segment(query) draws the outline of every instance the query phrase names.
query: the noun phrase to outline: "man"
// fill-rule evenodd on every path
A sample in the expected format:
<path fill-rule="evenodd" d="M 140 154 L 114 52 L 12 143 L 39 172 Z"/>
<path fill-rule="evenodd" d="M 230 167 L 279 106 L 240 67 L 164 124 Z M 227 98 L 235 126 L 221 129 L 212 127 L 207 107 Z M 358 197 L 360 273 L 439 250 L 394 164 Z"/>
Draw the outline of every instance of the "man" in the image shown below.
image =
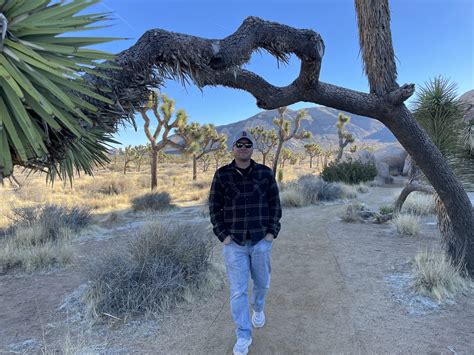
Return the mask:
<path fill-rule="evenodd" d="M 264 165 L 258 164 L 251 159 L 255 142 L 250 133 L 246 131 L 241 131 L 232 139 L 232 151 L 235 159 L 229 164 L 218 169 L 215 173 L 212 183 L 209 198 L 210 217 L 214 232 L 223 244 L 223 252 L 230 289 L 230 303 L 233 319 L 236 325 L 237 341 L 233 349 L 234 354 L 246 354 L 252 341 L 252 325 L 257 328 L 265 324 L 264 308 L 266 295 L 270 284 L 272 242 L 277 237 L 280 227 L 281 211 L 278 188 L 272 170 Z M 248 293 L 249 273 L 253 281 L 252 300 L 253 312 L 250 319 Z"/>

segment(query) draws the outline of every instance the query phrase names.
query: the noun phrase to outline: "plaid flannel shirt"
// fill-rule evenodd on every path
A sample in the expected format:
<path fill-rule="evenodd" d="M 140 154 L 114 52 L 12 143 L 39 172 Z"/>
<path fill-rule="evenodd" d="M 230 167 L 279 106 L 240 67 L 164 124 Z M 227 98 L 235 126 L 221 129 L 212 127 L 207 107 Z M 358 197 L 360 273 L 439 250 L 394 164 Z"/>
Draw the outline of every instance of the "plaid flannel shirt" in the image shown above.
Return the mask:
<path fill-rule="evenodd" d="M 276 238 L 280 229 L 280 219 L 282 215 L 278 187 L 271 169 L 252 160 L 248 176 L 244 176 L 235 166 L 235 161 L 218 169 L 215 173 L 212 183 L 209 196 L 209 203 L 210 217 L 214 232 L 221 242 L 229 235 L 237 244 L 244 245 L 248 230 L 253 245 L 265 237 L 266 233 L 271 233 Z"/>

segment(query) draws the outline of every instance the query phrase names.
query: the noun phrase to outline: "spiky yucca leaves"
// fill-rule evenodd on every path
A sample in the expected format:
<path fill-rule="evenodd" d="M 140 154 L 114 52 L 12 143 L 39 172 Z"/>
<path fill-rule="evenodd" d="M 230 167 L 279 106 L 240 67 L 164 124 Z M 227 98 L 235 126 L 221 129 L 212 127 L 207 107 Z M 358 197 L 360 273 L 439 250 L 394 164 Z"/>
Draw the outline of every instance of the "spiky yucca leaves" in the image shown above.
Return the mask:
<path fill-rule="evenodd" d="M 420 89 L 415 102 L 414 114 L 416 119 L 420 123 L 443 154 L 443 155 L 448 156 L 455 152 L 460 150 L 462 141 L 460 138 L 463 127 L 463 115 L 461 102 L 457 100 L 456 85 L 445 78 L 440 76 L 426 82 Z"/>
<path fill-rule="evenodd" d="M 445 157 L 466 188 L 471 189 L 474 187 L 474 156 L 465 153 L 465 135 L 467 123 L 463 119 L 463 106 L 462 102 L 458 100 L 457 95 L 456 84 L 441 76 L 427 81 L 420 89 L 414 104 L 414 115 L 417 120 L 422 126 Z"/>
<path fill-rule="evenodd" d="M 61 36 L 66 33 L 100 28 L 105 26 L 88 26 L 107 19 L 107 14 L 96 14 L 76 15 L 99 0 L 74 0 L 70 2 L 54 2 L 50 0 L 0 0 L 0 28 L 0 178 L 11 175 L 14 164 L 46 171 L 52 181 L 56 176 L 72 178 L 75 171 L 91 174 L 94 166 L 108 161 L 105 151 L 108 143 L 112 142 L 110 134 L 114 127 L 104 125 L 92 118 L 97 109 L 91 102 L 100 102 L 111 105 L 113 101 L 106 97 L 106 90 L 100 91 L 84 80 L 83 73 L 90 73 L 96 76 L 104 75 L 92 69 L 100 64 L 95 61 L 113 59 L 113 55 L 85 47 L 114 40 L 110 38 L 80 37 Z"/>

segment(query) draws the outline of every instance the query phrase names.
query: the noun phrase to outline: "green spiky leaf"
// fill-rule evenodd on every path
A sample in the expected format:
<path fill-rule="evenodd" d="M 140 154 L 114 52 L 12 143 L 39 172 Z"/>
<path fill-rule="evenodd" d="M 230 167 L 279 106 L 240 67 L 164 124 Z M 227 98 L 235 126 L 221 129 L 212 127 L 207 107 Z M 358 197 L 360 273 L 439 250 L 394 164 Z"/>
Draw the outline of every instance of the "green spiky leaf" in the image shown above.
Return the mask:
<path fill-rule="evenodd" d="M 108 19 L 108 14 L 83 14 L 85 10 L 99 0 L 73 0 L 68 2 L 47 0 L 0 0 L 0 11 L 8 20 L 6 35 L 0 57 L 0 179 L 11 174 L 16 164 L 48 171 L 51 182 L 56 177 L 72 179 L 74 174 L 82 172 L 91 174 L 94 166 L 104 164 L 107 160 L 106 153 L 107 145 L 113 142 L 110 137 L 110 128 L 106 129 L 98 122 L 91 119 L 97 111 L 94 102 L 101 102 L 113 105 L 113 100 L 106 96 L 110 91 L 105 88 L 100 92 L 81 77 L 85 72 L 104 78 L 104 74 L 94 71 L 98 62 L 115 58 L 112 54 L 89 48 L 90 46 L 111 41 L 118 38 L 82 37 L 72 37 L 66 33 L 105 27 L 98 22 Z"/>

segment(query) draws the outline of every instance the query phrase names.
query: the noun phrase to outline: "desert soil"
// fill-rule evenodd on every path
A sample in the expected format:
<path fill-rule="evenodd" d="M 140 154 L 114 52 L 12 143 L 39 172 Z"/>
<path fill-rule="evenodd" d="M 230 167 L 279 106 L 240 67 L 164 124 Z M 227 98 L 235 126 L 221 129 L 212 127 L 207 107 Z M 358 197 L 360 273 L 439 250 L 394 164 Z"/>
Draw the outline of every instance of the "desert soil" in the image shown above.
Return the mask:
<path fill-rule="evenodd" d="M 265 327 L 254 331 L 250 354 L 361 354 L 374 353 L 465 354 L 474 353 L 474 298 L 471 293 L 440 304 L 413 293 L 409 287 L 411 271 L 410 261 L 419 250 L 439 247 L 439 237 L 432 217 L 424 218 L 421 236 L 411 238 L 399 237 L 393 225 L 354 224 L 342 223 L 339 218 L 348 202 L 339 202 L 295 209 L 284 209 L 281 234 L 273 243 L 272 283 L 267 301 Z M 77 262 L 65 269 L 33 274 L 0 275 L 0 352 L 39 352 L 42 346 L 48 351 L 68 348 L 88 353 L 230 354 L 235 340 L 234 327 L 230 317 L 227 285 L 225 284 L 210 295 L 188 302 L 155 319 L 108 323 L 90 326 L 74 313 L 74 307 L 58 309 L 68 299 L 83 288 L 87 280 L 80 264 L 106 249 L 120 245 L 141 222 L 126 215 L 119 226 L 106 232 L 98 229 L 95 235 L 84 236 L 77 245 L 79 257 Z M 373 208 L 392 202 L 393 196 L 401 188 L 371 188 L 369 194 L 360 194 L 358 199 Z M 161 217 L 164 221 L 176 219 L 207 223 L 199 214 L 199 208 L 191 206 Z M 216 245 L 215 262 L 222 265 L 221 245 Z"/>

